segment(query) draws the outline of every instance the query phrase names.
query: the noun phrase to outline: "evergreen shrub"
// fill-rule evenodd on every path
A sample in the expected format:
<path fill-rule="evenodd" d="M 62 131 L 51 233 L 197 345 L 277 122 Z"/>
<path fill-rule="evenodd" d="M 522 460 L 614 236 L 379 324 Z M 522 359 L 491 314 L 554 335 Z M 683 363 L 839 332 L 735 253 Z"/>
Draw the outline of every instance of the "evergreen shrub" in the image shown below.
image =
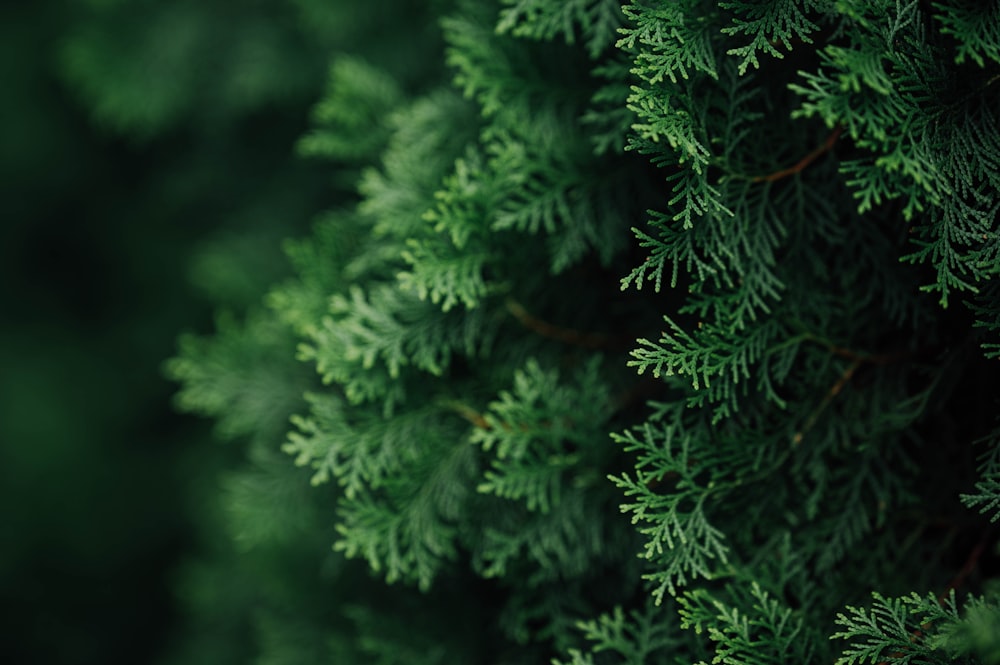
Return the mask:
<path fill-rule="evenodd" d="M 185 336 L 167 371 L 181 383 L 179 406 L 217 418 L 220 433 L 248 441 L 248 463 L 225 478 L 223 520 L 236 546 L 191 568 L 184 582 L 203 641 L 233 639 L 259 663 L 1000 663 L 996 520 L 1000 513 L 1000 427 L 997 416 L 1000 309 L 1000 132 L 1000 5 L 962 0 L 506 0 L 430 4 L 445 46 L 426 39 L 393 44 L 406 54 L 378 61 L 360 47 L 333 57 L 327 89 L 298 148 L 306 156 L 328 160 L 336 203 L 318 217 L 311 236 L 286 243 L 295 277 L 275 285 L 246 316 L 225 316 L 212 336 Z M 439 63 L 420 79 L 399 74 L 412 61 Z M 383 2 L 386 22 L 407 3 Z"/>

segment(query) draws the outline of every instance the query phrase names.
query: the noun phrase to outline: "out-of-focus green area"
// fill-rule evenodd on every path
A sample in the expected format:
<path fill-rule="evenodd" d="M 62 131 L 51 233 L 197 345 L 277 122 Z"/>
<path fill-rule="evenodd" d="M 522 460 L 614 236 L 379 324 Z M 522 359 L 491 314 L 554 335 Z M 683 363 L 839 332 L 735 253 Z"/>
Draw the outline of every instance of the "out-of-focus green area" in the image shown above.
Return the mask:
<path fill-rule="evenodd" d="M 208 329 L 217 304 L 239 309 L 287 271 L 280 240 L 303 233 L 315 213 L 330 203 L 329 173 L 294 154 L 295 140 L 307 129 L 309 109 L 321 92 L 330 52 L 362 37 L 350 3 L 102 0 L 83 2 L 40 0 L 5 4 L 0 11 L 0 181 L 3 191 L 0 230 L 0 594 L 0 659 L 9 663 L 140 663 L 156 661 L 165 652 L 183 617 L 174 593 L 177 570 L 201 548 L 218 472 L 242 452 L 210 440 L 209 424 L 176 414 L 169 403 L 176 388 L 163 378 L 162 363 L 175 352 L 179 332 Z"/>

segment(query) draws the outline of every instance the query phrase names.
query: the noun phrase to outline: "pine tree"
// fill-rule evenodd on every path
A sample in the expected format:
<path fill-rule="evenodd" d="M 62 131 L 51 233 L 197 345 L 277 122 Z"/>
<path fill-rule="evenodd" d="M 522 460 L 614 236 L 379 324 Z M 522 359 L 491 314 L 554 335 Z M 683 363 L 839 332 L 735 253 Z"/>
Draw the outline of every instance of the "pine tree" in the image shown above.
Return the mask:
<path fill-rule="evenodd" d="M 224 318 L 214 336 L 185 338 L 168 371 L 182 383 L 180 406 L 215 416 L 224 435 L 249 437 L 252 464 L 227 482 L 228 519 L 238 542 L 267 567 L 230 573 L 252 587 L 203 578 L 193 584 L 216 595 L 202 607 L 247 604 L 260 662 L 733 663 L 1000 663 L 995 529 L 1000 503 L 1000 426 L 997 421 L 998 275 L 1000 11 L 967 3 L 871 0 L 502 1 L 439 6 L 445 50 L 440 76 L 416 88 L 399 84 L 390 64 L 339 55 L 301 152 L 329 160 L 338 182 L 358 185 L 317 221 L 313 236 L 286 245 L 296 277 L 273 287 L 242 323 Z"/>

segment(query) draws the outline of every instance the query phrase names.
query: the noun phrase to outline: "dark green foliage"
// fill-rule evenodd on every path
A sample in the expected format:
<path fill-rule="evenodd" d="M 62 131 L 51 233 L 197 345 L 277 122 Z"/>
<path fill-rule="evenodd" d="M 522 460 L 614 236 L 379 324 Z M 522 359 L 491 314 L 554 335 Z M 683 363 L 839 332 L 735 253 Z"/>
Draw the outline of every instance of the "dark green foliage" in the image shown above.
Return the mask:
<path fill-rule="evenodd" d="M 177 562 L 201 540 L 194 521 L 208 521 L 218 495 L 218 470 L 243 456 L 242 446 L 211 447 L 209 423 L 175 412 L 169 400 L 176 387 L 162 375 L 163 360 L 176 351 L 177 330 L 208 327 L 217 301 L 233 312 L 260 301 L 261 290 L 289 273 L 279 242 L 285 235 L 306 233 L 308 221 L 329 197 L 328 172 L 295 157 L 290 147 L 302 132 L 309 106 L 320 92 L 328 49 L 302 41 L 290 8 L 276 3 L 42 1 L 4 4 L 0 12 L 3 93 L 0 168 L 4 202 L 0 235 L 3 313 L 0 328 L 0 504 L 5 536 L 0 563 L 4 628 L 1 640 L 4 662 L 90 665 L 153 662 L 171 640 L 180 616 L 173 596 Z M 214 606 L 229 625 L 228 609 L 240 607 L 217 569 L 203 579 L 218 579 L 219 587 L 202 595 L 227 600 Z M 243 651 L 204 649 L 206 661 L 218 663 L 241 659 Z M 242 530 L 220 522 L 210 524 L 213 539 Z M 88 70 L 80 73 L 68 60 L 85 50 Z M 274 383 L 283 401 L 303 389 Z M 310 496 L 300 477 L 282 487 Z M 121 116 L 152 121 L 143 127 L 121 124 Z M 308 381 L 313 373 L 305 366 L 290 371 Z M 262 538 L 270 519 L 251 525 Z M 288 457 L 270 448 L 282 470 Z M 254 331 L 269 327 L 292 339 L 271 320 Z M 258 44 L 261 58 L 245 57 Z M 283 414 L 276 431 L 288 429 Z"/>
<path fill-rule="evenodd" d="M 960 613 L 953 594 L 940 600 L 932 595 L 922 597 L 915 593 L 898 598 L 886 598 L 874 592 L 871 609 L 848 607 L 847 614 L 838 614 L 836 623 L 843 629 L 832 637 L 850 640 L 842 655 L 836 662 L 845 665 L 868 662 L 928 663 L 937 664 L 982 662 L 987 663 L 1000 662 L 996 629 L 998 620 L 997 607 L 981 598 L 970 597 Z"/>
<path fill-rule="evenodd" d="M 997 12 L 960 2 L 779 0 L 710 2 L 509 1 L 442 8 L 443 55 L 413 46 L 413 56 L 447 64 L 440 74 L 408 87 L 396 62 L 338 55 L 302 152 L 329 160 L 340 184 L 356 181 L 318 221 L 313 236 L 287 245 L 296 276 L 272 288 L 241 328 L 227 324 L 211 339 L 188 338 L 168 370 L 182 382 L 180 405 L 216 415 L 227 432 L 251 434 L 260 468 L 230 482 L 231 516 L 243 541 L 304 551 L 320 533 L 333 548 L 319 639 L 341 658 L 372 662 L 765 663 L 996 662 L 995 517 L 998 505 L 996 332 L 998 239 Z M 282 482 L 292 462 L 309 470 L 317 506 L 295 515 L 302 539 L 246 522 L 296 512 Z M 397 623 L 396 603 L 439 625 L 463 615 L 478 628 L 463 633 Z M 264 620 L 261 633 L 291 644 L 296 626 Z M 311 365 L 319 376 L 304 386 L 297 372 Z M 355 559 L 375 574 L 358 580 Z"/>
<path fill-rule="evenodd" d="M 248 11 L 233 12 L 238 3 L 178 1 L 159 3 L 146 0 L 133 0 L 122 2 L 91 2 L 59 54 L 66 74 L 99 122 L 145 139 L 176 128 L 193 116 L 201 116 L 195 126 L 206 129 L 219 122 L 270 105 L 286 103 L 289 96 L 311 95 L 318 64 L 315 57 L 322 52 L 285 27 L 295 19 L 292 3 L 259 3 Z"/>
<path fill-rule="evenodd" d="M 981 462 L 978 468 L 980 475 L 980 479 L 975 485 L 976 494 L 961 494 L 961 501 L 967 506 L 977 508 L 983 513 L 993 513 L 990 518 L 994 522 L 1000 518 L 1000 514 L 997 510 L 1000 506 L 1000 444 L 1000 428 L 978 442 L 988 447 L 981 455 Z"/>

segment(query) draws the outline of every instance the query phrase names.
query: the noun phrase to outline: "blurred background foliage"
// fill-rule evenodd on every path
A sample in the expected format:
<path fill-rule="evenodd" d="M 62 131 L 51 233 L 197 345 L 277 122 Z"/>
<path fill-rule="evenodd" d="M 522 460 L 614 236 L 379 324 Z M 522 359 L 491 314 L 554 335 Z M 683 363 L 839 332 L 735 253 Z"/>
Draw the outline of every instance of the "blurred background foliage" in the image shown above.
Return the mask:
<path fill-rule="evenodd" d="M 178 331 L 211 329 L 214 311 L 243 312 L 289 270 L 281 241 L 305 234 L 317 213 L 353 198 L 351 183 L 334 177 L 336 170 L 295 154 L 336 54 L 358 54 L 413 91 L 439 74 L 438 3 L 364 3 L 333 0 L 39 0 L 0 7 L 0 62 L 5 100 L 0 106 L 0 177 L 4 194 L 0 242 L 0 517 L 4 526 L 0 559 L 3 618 L 0 651 L 10 663 L 247 662 L 247 621 L 256 621 L 255 634 L 288 640 L 279 614 L 250 614 L 257 590 L 244 585 L 251 577 L 273 597 L 297 598 L 295 585 L 315 585 L 314 567 L 330 543 L 329 533 L 314 533 L 316 548 L 275 548 L 237 557 L 238 542 L 223 531 L 225 495 L 253 497 L 252 482 L 275 482 L 252 473 L 254 465 L 267 465 L 260 446 L 246 462 L 244 449 L 215 443 L 206 423 L 178 415 L 169 404 L 176 387 L 163 378 L 163 361 L 175 353 Z M 297 475 L 288 486 L 302 492 L 301 506 L 323 498 Z M 306 638 L 282 651 L 291 658 L 312 643 Z M 415 47 L 435 57 L 413 58 Z"/>

